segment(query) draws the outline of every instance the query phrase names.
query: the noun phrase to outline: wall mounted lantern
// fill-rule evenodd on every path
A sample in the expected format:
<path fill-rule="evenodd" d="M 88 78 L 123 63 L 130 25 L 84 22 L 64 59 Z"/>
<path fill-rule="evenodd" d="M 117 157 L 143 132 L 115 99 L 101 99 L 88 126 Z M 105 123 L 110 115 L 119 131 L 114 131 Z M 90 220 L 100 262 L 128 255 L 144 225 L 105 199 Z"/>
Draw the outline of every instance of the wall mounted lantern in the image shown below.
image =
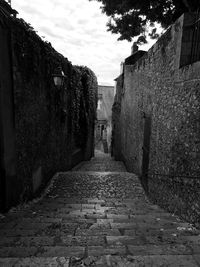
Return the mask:
<path fill-rule="evenodd" d="M 57 67 L 55 70 L 53 75 L 52 75 L 53 77 L 55 86 L 59 89 L 63 86 L 65 77 L 67 76 L 63 74 L 65 73 L 63 72 L 61 67 Z"/>

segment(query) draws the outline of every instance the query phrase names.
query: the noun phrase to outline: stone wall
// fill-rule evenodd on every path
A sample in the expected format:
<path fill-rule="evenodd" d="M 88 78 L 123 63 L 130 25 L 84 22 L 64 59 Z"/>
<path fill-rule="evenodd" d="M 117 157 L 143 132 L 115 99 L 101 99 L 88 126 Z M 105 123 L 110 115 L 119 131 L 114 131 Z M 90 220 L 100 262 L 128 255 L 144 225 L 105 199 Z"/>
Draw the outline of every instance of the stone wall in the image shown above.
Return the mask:
<path fill-rule="evenodd" d="M 95 131 L 95 137 L 96 143 L 97 145 L 100 139 L 104 139 L 105 143 L 106 143 L 104 151 L 105 153 L 109 152 L 110 153 L 111 142 L 112 122 L 112 107 L 114 100 L 114 86 L 110 86 L 98 85 L 98 98 L 97 117 L 97 121 Z M 103 124 L 104 128 L 103 132 L 101 129 Z"/>
<path fill-rule="evenodd" d="M 2 190 L 5 194 L 0 201 L 1 210 L 6 210 L 11 206 L 23 201 L 30 199 L 40 191 L 57 171 L 64 171 L 68 170 L 81 161 L 90 159 L 94 152 L 94 123 L 96 116 L 97 94 L 97 81 L 96 77 L 92 71 L 86 67 L 73 66 L 69 61 L 56 51 L 53 48 L 50 43 L 44 42 L 37 35 L 31 27 L 21 19 L 2 16 L 0 27 L 0 38 L 5 37 L 5 45 L 8 49 L 4 63 L 0 63 L 0 77 L 1 90 L 0 97 L 1 103 L 7 102 L 9 105 L 1 106 L 0 112 L 1 158 L 1 174 L 3 174 L 0 179 L 3 186 Z M 66 77 L 63 86 L 59 89 L 54 84 L 52 75 L 57 67 L 61 67 Z M 9 82 L 5 82 L 5 72 Z M 9 108 L 9 112 L 5 111 Z"/>
<path fill-rule="evenodd" d="M 118 117 L 115 120 L 114 145 L 114 155 L 118 158 L 123 159 L 129 171 L 137 173 L 140 177 L 143 185 L 152 200 L 160 205 L 182 216 L 191 222 L 199 224 L 200 204 L 200 99 L 200 61 L 189 64 L 185 61 L 186 55 L 190 51 L 192 38 L 191 33 L 194 21 L 194 16 L 186 14 L 177 20 L 175 24 L 166 32 L 148 52 L 133 65 L 124 65 L 123 82 L 121 80 L 121 75 L 118 80 L 119 88 L 116 98 L 121 100 L 115 102 L 114 106 L 118 104 L 120 112 L 118 114 L 114 111 L 113 117 Z M 119 151 L 118 144 L 120 144 L 120 153 Z"/>

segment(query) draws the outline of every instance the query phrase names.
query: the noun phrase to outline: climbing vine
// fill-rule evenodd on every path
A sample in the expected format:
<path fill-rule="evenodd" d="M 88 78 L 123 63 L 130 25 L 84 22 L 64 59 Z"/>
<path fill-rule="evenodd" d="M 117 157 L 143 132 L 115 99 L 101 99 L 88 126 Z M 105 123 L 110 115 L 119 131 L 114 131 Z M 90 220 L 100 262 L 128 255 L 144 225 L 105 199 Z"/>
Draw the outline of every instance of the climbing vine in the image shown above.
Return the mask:
<path fill-rule="evenodd" d="M 73 94 L 72 103 L 72 130 L 74 134 L 75 143 L 77 146 L 84 147 L 86 144 L 88 133 L 88 131 L 91 127 L 96 117 L 97 95 L 97 80 L 94 74 L 89 68 L 81 66 L 74 66 L 73 70 L 72 81 Z"/>
<path fill-rule="evenodd" d="M 29 199 L 33 195 L 34 173 L 41 167 L 41 185 L 44 185 L 52 176 L 57 171 L 70 169 L 73 164 L 73 151 L 78 147 L 83 151 L 87 150 L 89 135 L 93 129 L 94 122 L 96 114 L 97 90 L 97 80 L 95 75 L 89 68 L 74 66 L 63 56 L 56 51 L 49 42 L 44 42 L 37 34 L 31 26 L 21 19 L 9 18 L 8 28 L 11 33 L 11 46 L 12 61 L 15 120 L 16 142 L 17 174 L 21 190 L 21 194 L 19 198 L 23 201 Z M 54 86 L 52 74 L 59 65 L 61 67 L 65 75 L 64 85 L 59 89 Z"/>

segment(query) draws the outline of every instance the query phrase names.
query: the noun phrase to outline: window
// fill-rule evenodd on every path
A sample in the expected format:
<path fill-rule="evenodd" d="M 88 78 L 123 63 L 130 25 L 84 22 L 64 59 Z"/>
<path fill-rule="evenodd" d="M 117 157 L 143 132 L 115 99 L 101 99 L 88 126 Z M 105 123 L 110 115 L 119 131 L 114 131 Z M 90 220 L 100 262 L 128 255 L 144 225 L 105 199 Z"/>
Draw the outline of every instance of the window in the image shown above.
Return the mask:
<path fill-rule="evenodd" d="M 102 96 L 103 98 L 102 94 L 98 94 L 98 100 L 97 109 L 100 110 L 101 110 L 102 106 Z"/>
<path fill-rule="evenodd" d="M 102 99 L 98 99 L 98 104 L 97 109 L 100 110 L 101 110 L 102 103 Z"/>
<path fill-rule="evenodd" d="M 193 63 L 197 61 L 200 61 L 200 11 L 197 11 L 193 22 L 188 25 L 184 25 L 183 30 L 182 43 L 181 48 L 180 67 L 182 67 Z M 186 23 L 184 21 L 184 24 L 188 24 L 187 23 L 187 19 L 185 19 L 186 21 Z"/>

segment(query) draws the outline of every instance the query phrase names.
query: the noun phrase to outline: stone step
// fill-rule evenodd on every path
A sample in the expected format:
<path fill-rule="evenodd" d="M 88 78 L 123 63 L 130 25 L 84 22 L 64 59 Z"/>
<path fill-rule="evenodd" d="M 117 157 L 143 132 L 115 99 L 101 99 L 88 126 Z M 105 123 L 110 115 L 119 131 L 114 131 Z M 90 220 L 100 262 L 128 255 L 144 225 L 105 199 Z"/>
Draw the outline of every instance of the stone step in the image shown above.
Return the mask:
<path fill-rule="evenodd" d="M 134 246 L 141 245 L 152 245 L 175 244 L 181 244 L 196 248 L 196 247 L 200 246 L 200 236 L 183 236 L 165 234 L 149 235 L 143 235 L 145 234 L 138 235 L 132 232 L 132 235 L 121 235 L 120 236 L 121 232 L 117 230 L 111 230 L 107 231 L 93 231 L 92 235 L 85 231 L 78 231 L 75 235 L 67 235 L 63 232 L 59 232 L 56 236 L 48 235 L 50 236 L 45 235 L 15 236 L 2 236 L 0 239 L 0 247 L 28 247 L 35 246 L 33 247 L 50 246 L 117 246 L 130 245 Z"/>
<path fill-rule="evenodd" d="M 150 202 L 145 195 L 142 188 L 138 177 L 131 173 L 126 172 L 123 165 L 112 161 L 109 157 L 102 159 L 94 159 L 81 165 L 73 171 L 59 173 L 49 193 L 36 203 L 26 205 L 9 213 L 0 222 L 0 266 L 21 266 L 63 266 L 67 267 L 88 266 L 110 267 L 115 266 L 175 266 L 198 266 L 200 250 L 200 231 Z"/>
<path fill-rule="evenodd" d="M 71 257 L 37 257 L 25 258 L 17 257 L 0 259 L 0 266 L 4 267 L 5 266 L 19 266 L 24 267 L 30 266 L 35 267 L 52 266 L 57 267 L 62 266 L 66 267 L 83 266 L 99 266 L 108 267 L 113 266 L 117 267 L 126 266 L 132 266 L 136 267 L 147 266 L 160 267 L 164 266 L 179 267 L 198 267 L 199 265 L 200 259 L 198 255 L 192 255 L 194 256 L 186 255 L 159 255 L 137 256 L 131 255 L 123 256 L 106 254 L 103 256 L 86 256 L 83 258 Z"/>
<path fill-rule="evenodd" d="M 29 246 L 31 247 L 21 246 L 22 247 L 16 246 L 18 247 L 0 247 L 0 258 L 15 257 L 30 257 L 34 256 L 41 257 L 69 257 L 73 256 L 78 257 L 83 257 L 85 253 L 85 247 L 81 246 L 43 246 L 39 247 Z"/>
<path fill-rule="evenodd" d="M 0 266 L 4 267 L 19 266 L 23 267 L 28 266 L 37 267 L 52 266 L 56 267 L 60 266 L 69 267 L 69 258 L 65 257 L 34 257 L 22 258 L 24 257 L 16 258 L 18 257 L 11 258 L 7 257 L 9 258 L 0 258 Z"/>

